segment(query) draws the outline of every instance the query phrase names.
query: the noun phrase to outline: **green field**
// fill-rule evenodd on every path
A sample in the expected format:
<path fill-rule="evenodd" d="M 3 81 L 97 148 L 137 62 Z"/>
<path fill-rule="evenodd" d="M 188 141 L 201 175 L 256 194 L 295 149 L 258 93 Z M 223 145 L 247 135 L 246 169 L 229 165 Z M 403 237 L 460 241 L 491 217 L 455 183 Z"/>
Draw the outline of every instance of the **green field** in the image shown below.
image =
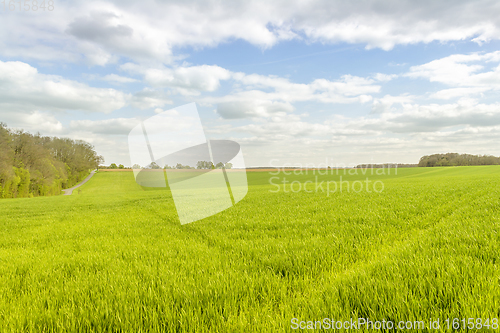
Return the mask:
<path fill-rule="evenodd" d="M 154 331 L 185 332 L 272 332 L 291 331 L 291 320 L 312 321 L 330 318 L 343 321 L 359 317 L 398 322 L 441 318 L 441 331 L 448 331 L 442 322 L 447 318 L 500 318 L 500 166 L 421 168 L 398 169 L 398 175 L 369 175 L 370 180 L 384 182 L 383 192 L 338 192 L 328 195 L 323 192 L 270 192 L 277 187 L 269 184 L 270 174 L 266 172 L 248 172 L 249 192 L 236 206 L 203 220 L 180 226 L 169 190 L 144 190 L 135 183 L 132 172 L 100 172 L 72 196 L 41 197 L 29 199 L 1 199 L 0 205 L 0 332 L 105 331 L 146 332 Z M 303 183 L 317 180 L 310 170 L 308 175 L 288 175 L 287 179 Z M 341 175 L 344 181 L 365 180 L 368 175 Z M 318 181 L 339 180 L 340 175 L 318 176 Z"/>

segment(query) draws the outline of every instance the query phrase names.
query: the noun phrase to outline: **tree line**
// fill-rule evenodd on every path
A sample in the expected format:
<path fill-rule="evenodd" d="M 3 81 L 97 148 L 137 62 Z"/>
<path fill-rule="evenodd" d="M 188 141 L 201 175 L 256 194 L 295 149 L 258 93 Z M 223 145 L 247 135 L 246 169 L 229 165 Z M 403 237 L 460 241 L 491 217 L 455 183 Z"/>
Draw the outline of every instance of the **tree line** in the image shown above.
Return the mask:
<path fill-rule="evenodd" d="M 214 165 L 211 161 L 199 161 L 198 160 L 196 169 L 231 169 L 233 165 L 231 164 L 233 163 L 226 163 L 218 162 L 218 163 Z"/>
<path fill-rule="evenodd" d="M 356 166 L 356 168 L 389 168 L 424 167 L 454 166 L 468 166 L 491 165 L 500 165 L 500 157 L 496 157 L 491 155 L 477 155 L 453 153 L 447 153 L 445 154 L 434 154 L 421 157 L 418 164 L 394 164 L 390 163 L 378 164 L 361 164 Z"/>
<path fill-rule="evenodd" d="M 89 171 L 96 168 L 103 161 L 103 157 L 97 155 L 93 146 L 85 141 L 43 136 L 39 134 L 34 135 L 22 130 L 9 130 L 4 123 L 0 123 L 0 198 L 15 198 L 54 195 L 60 194 L 62 189 L 71 187 L 79 182 L 88 175 Z"/>
<path fill-rule="evenodd" d="M 415 164 L 411 164 L 393 163 L 386 163 L 382 164 L 361 164 L 356 166 L 356 168 L 368 169 L 369 168 L 407 168 L 416 167 L 419 165 Z"/>
<path fill-rule="evenodd" d="M 111 165 L 107 166 L 99 166 L 99 168 L 106 169 L 131 169 L 130 167 L 126 167 L 122 164 L 116 165 L 116 163 L 112 163 Z"/>
<path fill-rule="evenodd" d="M 180 163 L 178 163 L 174 166 L 165 165 L 163 168 L 155 162 L 153 162 L 146 166 L 145 169 L 223 169 L 221 168 L 230 169 L 233 167 L 233 163 L 225 163 L 220 162 L 214 165 L 211 161 L 198 161 L 196 167 L 192 167 L 188 165 L 184 165 Z M 114 169 L 128 169 L 121 164 L 117 167 L 115 163 L 113 163 L 107 168 Z M 132 167 L 132 169 L 142 169 L 141 165 L 135 164 Z"/>
<path fill-rule="evenodd" d="M 445 154 L 438 154 L 428 155 L 421 157 L 418 166 L 421 167 L 449 166 L 466 166 L 489 165 L 500 165 L 500 157 L 496 157 L 491 155 L 474 155 L 468 154 L 448 153 Z"/>

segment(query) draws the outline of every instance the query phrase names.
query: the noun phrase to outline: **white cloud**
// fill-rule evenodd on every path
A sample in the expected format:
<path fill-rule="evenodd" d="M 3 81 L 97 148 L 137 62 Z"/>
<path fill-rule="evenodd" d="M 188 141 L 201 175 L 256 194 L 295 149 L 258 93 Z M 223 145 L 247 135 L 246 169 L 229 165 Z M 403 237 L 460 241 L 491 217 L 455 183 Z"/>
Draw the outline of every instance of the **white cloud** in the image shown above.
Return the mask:
<path fill-rule="evenodd" d="M 294 107 L 288 103 L 279 102 L 267 100 L 239 100 L 235 101 L 222 102 L 217 105 L 217 111 L 223 118 L 228 119 L 250 118 L 259 117 L 268 117 L 274 114 L 282 114 L 293 111 Z"/>
<path fill-rule="evenodd" d="M 267 76 L 255 74 L 246 75 L 243 73 L 235 73 L 233 76 L 235 80 L 239 81 L 248 88 L 263 88 L 261 89 L 271 88 L 275 90 L 276 94 L 283 96 L 283 98 L 292 101 L 299 101 L 310 100 L 312 94 L 318 94 L 316 97 L 326 102 L 330 102 L 336 98 L 338 103 L 342 100 L 348 101 L 347 97 L 380 92 L 380 86 L 374 84 L 373 80 L 350 75 L 343 75 L 340 80 L 334 81 L 323 79 L 317 79 L 308 84 L 293 83 L 285 78 L 274 76 Z"/>
<path fill-rule="evenodd" d="M 138 60 L 146 60 L 151 59 L 170 62 L 172 58 L 172 45 L 157 25 L 154 18 L 147 15 L 143 11 L 132 8 L 122 4 L 117 5 L 110 2 L 98 1 L 76 2 L 74 6 L 79 7 L 76 15 L 71 15 L 71 20 L 66 26 L 63 33 L 73 37 L 73 41 L 79 46 L 79 51 L 86 55 L 89 61 L 99 65 L 116 62 L 116 57 L 124 56 Z"/>
<path fill-rule="evenodd" d="M 161 108 L 157 108 L 153 111 L 157 114 L 162 113 L 165 115 L 174 116 L 178 116 L 179 114 L 179 112 L 178 111 L 174 109 L 168 110 L 162 110 Z"/>
<path fill-rule="evenodd" d="M 31 112 L 22 112 L 11 110 L 1 110 L 0 114 L 2 122 L 6 122 L 9 127 L 12 128 L 22 129 L 31 132 L 40 132 L 41 128 L 46 133 L 53 135 L 63 133 L 64 129 L 62 123 L 55 118 L 52 114 L 36 110 Z"/>
<path fill-rule="evenodd" d="M 416 97 L 408 94 L 404 95 L 394 96 L 389 95 L 385 95 L 384 97 L 375 99 L 372 104 L 372 112 L 376 114 L 379 113 L 394 111 L 393 105 L 396 104 L 405 105 L 413 102 Z"/>
<path fill-rule="evenodd" d="M 344 96 L 346 97 L 361 96 L 373 93 L 378 93 L 381 87 L 379 85 L 375 85 L 373 80 L 350 75 L 343 75 L 339 81 L 331 81 L 324 79 L 316 79 L 311 84 L 313 90 L 320 92 L 322 97 L 321 99 L 325 102 L 334 102 L 337 97 Z"/>
<path fill-rule="evenodd" d="M 133 127 L 138 124 L 138 120 L 130 118 L 113 118 L 115 119 L 110 119 L 94 121 L 88 120 L 76 120 L 70 122 L 70 129 L 78 131 L 86 131 L 97 134 L 114 135 L 125 135 L 129 133 Z"/>
<path fill-rule="evenodd" d="M 154 87 L 169 87 L 176 88 L 176 91 L 184 95 L 188 95 L 199 94 L 200 91 L 212 92 L 220 88 L 220 80 L 228 80 L 231 76 L 231 72 L 221 67 L 206 65 L 185 67 L 169 68 L 162 66 L 158 68 L 153 68 L 145 67 L 130 63 L 121 66 L 121 69 L 134 73 L 143 75 L 145 82 Z"/>
<path fill-rule="evenodd" d="M 102 77 L 103 82 L 104 81 L 106 81 L 112 83 L 130 83 L 139 82 L 139 80 L 131 78 L 118 75 L 114 74 L 109 74 Z"/>
<path fill-rule="evenodd" d="M 444 104 L 431 104 L 427 105 L 411 104 L 402 104 L 400 108 L 394 108 L 381 114 L 379 118 L 362 118 L 353 120 L 351 124 L 368 129 L 376 129 L 388 132 L 400 133 L 434 132 L 446 129 L 463 126 L 481 127 L 494 126 L 500 125 L 500 103 L 487 104 L 479 103 L 475 99 L 463 98 L 456 103 Z"/>
<path fill-rule="evenodd" d="M 367 94 L 379 93 L 381 86 L 374 84 L 374 80 L 344 74 L 337 82 L 324 79 L 317 79 L 308 84 L 294 83 L 287 79 L 282 77 L 253 74 L 247 75 L 240 72 L 233 73 L 232 78 L 241 86 L 234 93 L 220 97 L 209 96 L 201 99 L 202 103 L 217 104 L 217 112 L 223 117 L 228 119 L 262 117 L 268 117 L 276 113 L 288 113 L 294 110 L 292 103 L 296 102 L 313 101 L 324 103 L 365 103 L 372 100 L 372 96 Z"/>
<path fill-rule="evenodd" d="M 339 126 L 338 122 L 329 120 L 321 122 L 313 122 L 304 120 L 303 117 L 296 115 L 275 115 L 266 120 L 266 122 L 259 122 L 234 128 L 239 132 L 246 132 L 264 138 L 268 138 L 270 142 L 275 141 L 284 141 L 299 138 L 302 140 L 314 140 L 319 137 L 330 137 L 369 135 L 377 133 L 376 131 L 364 129 L 348 128 L 343 124 Z"/>
<path fill-rule="evenodd" d="M 430 95 L 430 98 L 440 99 L 447 100 L 459 97 L 459 98 L 466 97 L 473 95 L 482 95 L 486 91 L 491 89 L 488 87 L 467 87 L 465 88 L 456 88 L 444 89 Z"/>
<path fill-rule="evenodd" d="M 436 82 L 451 87 L 451 88 L 442 89 L 430 94 L 428 98 L 444 100 L 459 99 L 458 104 L 452 104 L 438 105 L 438 108 L 448 108 L 452 105 L 461 105 L 472 97 L 483 97 L 490 92 L 500 90 L 500 54 L 500 50 L 495 52 L 485 53 L 455 54 L 420 65 L 411 67 L 408 73 L 402 75 L 407 77 L 427 79 L 431 82 Z M 478 120 L 486 119 L 482 113 L 487 107 L 483 104 L 479 104 L 476 109 L 467 111 L 472 114 L 477 113 Z M 462 119 L 463 115 L 463 106 L 460 106 L 460 110 L 457 110 L 456 116 L 456 120 Z M 491 110 L 488 112 L 496 112 L 496 110 Z M 437 120 L 436 124 L 439 124 L 439 120 Z"/>
<path fill-rule="evenodd" d="M 467 54 L 457 54 L 438 59 L 425 64 L 411 67 L 409 72 L 403 75 L 412 78 L 422 78 L 427 79 L 431 82 L 437 82 L 456 87 L 477 87 L 481 86 L 486 87 L 491 87 L 496 89 L 500 88 L 500 67 L 496 67 L 490 70 L 483 71 L 487 65 L 491 63 L 500 62 L 500 51 L 488 53 L 482 54 L 477 53 Z"/>
<path fill-rule="evenodd" d="M 410 0 L 398 1 L 380 0 L 360 5 L 354 2 L 319 0 L 306 2 L 298 0 L 292 1 L 267 1 L 263 0 L 220 2 L 215 0 L 203 1 L 173 1 L 163 2 L 148 0 L 138 3 L 130 1 L 92 1 L 75 0 L 70 2 L 59 2 L 55 4 L 56 10 L 38 15 L 28 15 L 24 12 L 12 11 L 0 12 L 1 22 L 5 29 L 0 29 L 0 56 L 75 62 L 84 60 L 91 64 L 100 65 L 116 62 L 121 56 L 138 61 L 153 60 L 164 63 L 171 63 L 176 58 L 172 50 L 177 47 L 213 47 L 229 41 L 240 39 L 262 48 L 269 48 L 283 40 L 303 39 L 309 42 L 336 43 L 362 43 L 368 48 L 392 49 L 395 45 L 472 40 L 480 44 L 500 37 L 500 4 L 489 0 L 444 2 L 435 1 L 424 4 Z"/>
<path fill-rule="evenodd" d="M 373 76 L 373 78 L 376 80 L 382 82 L 387 82 L 392 80 L 398 77 L 398 75 L 396 74 L 390 74 L 378 73 Z"/>
<path fill-rule="evenodd" d="M 144 88 L 144 89 L 134 94 L 131 99 L 131 105 L 142 110 L 150 108 L 160 108 L 168 104 L 172 104 L 174 102 L 169 98 L 169 94 L 164 92 L 160 90 L 149 88 Z"/>
<path fill-rule="evenodd" d="M 42 74 L 38 73 L 37 69 L 25 63 L 17 61 L 11 62 L 4 62 L 0 61 L 0 105 L 9 108 L 17 108 L 27 111 L 32 111 L 36 109 L 56 111 L 73 110 L 108 113 L 121 108 L 126 105 L 129 96 L 120 91 L 114 89 L 96 88 L 74 81 L 65 79 L 59 76 Z"/>

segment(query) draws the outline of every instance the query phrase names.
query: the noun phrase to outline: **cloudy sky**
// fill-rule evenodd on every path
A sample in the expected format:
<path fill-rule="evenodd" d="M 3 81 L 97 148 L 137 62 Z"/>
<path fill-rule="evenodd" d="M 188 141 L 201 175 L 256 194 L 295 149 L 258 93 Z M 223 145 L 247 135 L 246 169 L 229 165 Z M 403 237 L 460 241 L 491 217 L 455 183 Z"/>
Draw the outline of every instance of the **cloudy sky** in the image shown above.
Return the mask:
<path fill-rule="evenodd" d="M 85 140 L 92 143 L 108 163 L 129 164 L 127 135 L 139 121 L 190 102 L 196 101 L 207 137 L 233 139 L 241 144 L 247 165 L 260 166 L 314 163 L 342 164 L 380 162 L 416 163 L 421 155 L 444 152 L 500 155 L 500 1 L 270 1 L 129 1 L 56 0 L 39 9 L 0 6 L 0 121 L 11 127 L 44 134 Z"/>

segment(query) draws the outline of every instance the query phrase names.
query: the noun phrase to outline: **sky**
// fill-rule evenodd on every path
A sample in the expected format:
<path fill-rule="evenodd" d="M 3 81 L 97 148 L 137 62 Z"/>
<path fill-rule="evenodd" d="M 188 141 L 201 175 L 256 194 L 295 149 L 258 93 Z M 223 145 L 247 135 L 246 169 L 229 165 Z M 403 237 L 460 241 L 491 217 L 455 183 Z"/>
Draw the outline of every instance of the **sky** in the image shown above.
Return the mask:
<path fill-rule="evenodd" d="M 140 1 L 46 1 L 35 11 L 27 0 L 27 7 L 0 5 L 0 121 L 12 128 L 45 135 L 84 140 L 93 144 L 107 165 L 114 163 L 130 166 L 127 138 L 133 126 L 157 114 L 195 101 L 207 138 L 212 139 L 229 139 L 240 143 L 247 166 L 322 165 L 338 166 L 365 163 L 418 163 L 420 156 L 448 152 L 500 155 L 500 1 L 338 1 L 334 0 L 288 1 L 159 1 L 148 0 Z"/>

